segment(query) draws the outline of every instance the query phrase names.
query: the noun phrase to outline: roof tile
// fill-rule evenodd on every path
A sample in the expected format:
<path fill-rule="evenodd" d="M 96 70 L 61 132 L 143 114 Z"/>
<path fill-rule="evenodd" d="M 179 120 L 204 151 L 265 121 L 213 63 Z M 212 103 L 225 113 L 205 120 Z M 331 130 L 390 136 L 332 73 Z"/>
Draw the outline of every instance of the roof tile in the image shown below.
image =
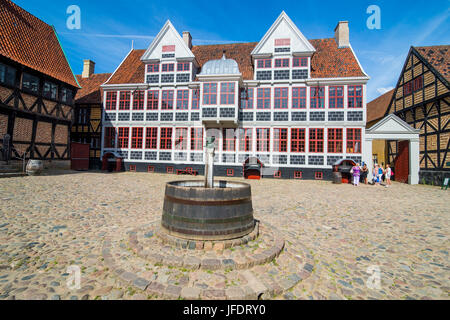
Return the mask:
<path fill-rule="evenodd" d="M 442 45 L 438 46 L 416 47 L 415 48 L 420 54 L 426 60 L 446 79 L 450 82 L 450 45 Z"/>
<path fill-rule="evenodd" d="M 81 74 L 76 76 L 81 87 L 78 91 L 75 97 L 75 104 L 100 104 L 102 101 L 102 91 L 100 85 L 106 82 L 111 75 L 110 73 L 104 73 L 102 74 L 93 74 L 88 78 L 82 78 Z"/>

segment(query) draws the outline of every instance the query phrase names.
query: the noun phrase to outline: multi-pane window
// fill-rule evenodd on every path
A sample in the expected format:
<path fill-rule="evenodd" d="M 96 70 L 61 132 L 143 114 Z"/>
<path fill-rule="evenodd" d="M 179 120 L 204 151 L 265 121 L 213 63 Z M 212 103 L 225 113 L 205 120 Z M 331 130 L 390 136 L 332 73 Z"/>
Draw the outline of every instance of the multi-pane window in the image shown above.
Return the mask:
<path fill-rule="evenodd" d="M 289 89 L 287 88 L 275 88 L 274 106 L 277 109 L 287 109 L 288 107 L 288 95 Z"/>
<path fill-rule="evenodd" d="M 138 90 L 133 92 L 133 110 L 144 110 L 144 102 L 145 92 L 143 91 Z"/>
<path fill-rule="evenodd" d="M 0 63 L 0 83 L 6 84 L 12 86 L 15 84 L 16 74 L 16 69 L 15 69 L 11 67 Z"/>
<path fill-rule="evenodd" d="M 241 109 L 253 109 L 254 91 L 254 89 L 253 88 L 249 88 L 247 89 L 242 89 L 240 94 L 241 104 Z"/>
<path fill-rule="evenodd" d="M 174 64 L 172 63 L 168 64 L 162 64 L 161 70 L 163 71 L 161 72 L 173 72 L 174 70 Z"/>
<path fill-rule="evenodd" d="M 148 64 L 147 67 L 147 73 L 154 73 L 159 72 L 159 64 L 157 63 L 153 64 Z"/>
<path fill-rule="evenodd" d="M 308 58 L 306 57 L 296 57 L 294 58 L 293 59 L 293 67 L 307 67 L 308 65 Z"/>
<path fill-rule="evenodd" d="M 269 152 L 270 150 L 270 129 L 266 128 L 257 128 L 256 131 L 256 146 L 257 152 Z"/>
<path fill-rule="evenodd" d="M 47 98 L 56 100 L 57 99 L 58 87 L 57 85 L 50 82 L 44 82 L 43 92 L 43 96 Z"/>
<path fill-rule="evenodd" d="M 77 120 L 78 120 L 77 124 L 79 124 L 84 125 L 88 123 L 89 119 L 88 119 L 89 117 L 90 109 L 86 108 L 79 108 L 78 111 L 78 115 Z"/>
<path fill-rule="evenodd" d="M 307 96 L 306 88 L 304 87 L 296 87 L 292 88 L 292 108 L 295 109 L 305 109 L 306 107 L 306 94 Z"/>
<path fill-rule="evenodd" d="M 161 128 L 160 135 L 160 149 L 165 150 L 171 150 L 172 148 L 172 134 L 173 128 Z"/>
<path fill-rule="evenodd" d="M 131 148 L 134 149 L 141 149 L 143 146 L 143 130 L 145 130 L 141 127 L 135 128 L 137 127 L 133 128 L 132 129 Z"/>
<path fill-rule="evenodd" d="M 177 110 L 188 110 L 189 102 L 189 90 L 178 90 L 177 93 Z"/>
<path fill-rule="evenodd" d="M 121 127 L 119 128 L 118 129 L 118 148 L 128 148 L 129 146 L 129 128 L 125 127 Z"/>
<path fill-rule="evenodd" d="M 27 73 L 23 73 L 22 80 L 22 88 L 25 89 L 34 93 L 38 93 L 39 89 L 39 78 L 34 76 Z"/>
<path fill-rule="evenodd" d="M 188 62 L 181 62 L 177 64 L 177 71 L 189 71 L 190 69 L 190 63 Z"/>
<path fill-rule="evenodd" d="M 117 92 L 107 92 L 106 97 L 106 105 L 105 103 L 106 110 L 116 110 L 117 100 Z"/>
<path fill-rule="evenodd" d="M 239 151 L 251 152 L 252 150 L 252 142 L 253 130 L 248 128 L 246 129 L 239 129 Z"/>
<path fill-rule="evenodd" d="M 258 88 L 257 93 L 257 108 L 260 109 L 270 109 L 271 107 L 271 88 Z"/>
<path fill-rule="evenodd" d="M 309 152 L 314 153 L 323 153 L 324 151 L 324 129 L 309 129 Z"/>
<path fill-rule="evenodd" d="M 272 66 L 272 60 L 270 59 L 260 59 L 258 60 L 257 61 L 257 68 L 271 68 Z"/>
<path fill-rule="evenodd" d="M 311 87 L 310 90 L 310 105 L 311 109 L 318 109 L 325 108 L 325 88 L 323 87 Z"/>
<path fill-rule="evenodd" d="M 192 92 L 192 104 L 191 109 L 193 110 L 197 110 L 199 109 L 199 105 L 200 91 L 199 89 L 193 89 Z"/>
<path fill-rule="evenodd" d="M 328 130 L 328 152 L 331 153 L 343 153 L 343 129 L 339 128 L 338 129 L 330 128 Z"/>
<path fill-rule="evenodd" d="M 357 86 L 348 86 L 348 107 L 351 108 L 362 108 L 362 96 L 363 92 L 361 84 Z"/>
<path fill-rule="evenodd" d="M 188 129 L 186 128 L 176 128 L 175 135 L 175 149 L 178 150 L 187 150 L 188 134 Z"/>
<path fill-rule="evenodd" d="M 288 68 L 289 66 L 289 59 L 275 59 L 275 68 Z"/>
<path fill-rule="evenodd" d="M 174 90 L 163 90 L 162 93 L 162 102 L 161 109 L 164 110 L 173 110 L 174 102 Z"/>
<path fill-rule="evenodd" d="M 120 94 L 119 106 L 119 110 L 130 110 L 130 99 L 131 95 L 129 91 L 121 91 Z"/>
<path fill-rule="evenodd" d="M 273 151 L 276 152 L 287 152 L 288 138 L 288 129 L 284 128 L 280 129 L 275 127 L 274 132 L 274 138 Z"/>
<path fill-rule="evenodd" d="M 232 83 L 221 83 L 221 93 L 220 91 L 221 99 L 221 104 L 226 105 L 231 105 L 235 103 L 235 83 L 231 82 Z"/>
<path fill-rule="evenodd" d="M 104 148 L 114 148 L 115 146 L 116 132 L 116 128 L 112 127 L 107 127 L 105 128 L 104 139 Z"/>
<path fill-rule="evenodd" d="M 344 87 L 340 86 L 330 86 L 329 89 L 329 108 L 343 108 L 344 106 Z"/>
<path fill-rule="evenodd" d="M 418 77 L 413 80 L 413 90 L 415 91 L 419 90 L 423 88 L 423 77 L 422 75 Z"/>
<path fill-rule="evenodd" d="M 147 109 L 150 110 L 158 110 L 159 100 L 159 91 L 157 90 L 149 90 L 147 94 Z"/>
<path fill-rule="evenodd" d="M 149 127 L 147 128 L 146 129 L 146 141 L 145 148 L 148 149 L 157 149 L 157 142 L 158 128 L 156 127 Z"/>
<path fill-rule="evenodd" d="M 191 150 L 203 150 L 203 128 L 191 128 Z"/>
<path fill-rule="evenodd" d="M 63 87 L 61 90 L 61 101 L 65 103 L 72 103 L 73 95 L 73 91 L 69 89 Z M 114 104 L 114 109 L 115 111 L 116 107 Z"/>
<path fill-rule="evenodd" d="M 235 151 L 236 145 L 235 129 L 223 129 L 222 134 L 223 147 L 223 151 Z"/>
<path fill-rule="evenodd" d="M 414 92 L 423 88 L 423 76 L 420 76 L 404 84 L 403 88 L 404 94 L 405 96 L 410 94 Z"/>
<path fill-rule="evenodd" d="M 361 129 L 349 129 L 351 128 L 347 129 L 347 153 L 361 153 Z"/>
<path fill-rule="evenodd" d="M 301 128 L 292 128 L 291 131 L 291 152 L 294 153 L 303 153 L 306 151 L 305 144 L 306 146 L 305 139 L 305 129 Z"/>
<path fill-rule="evenodd" d="M 216 105 L 217 103 L 217 83 L 205 83 L 203 89 L 203 104 L 206 105 Z"/>

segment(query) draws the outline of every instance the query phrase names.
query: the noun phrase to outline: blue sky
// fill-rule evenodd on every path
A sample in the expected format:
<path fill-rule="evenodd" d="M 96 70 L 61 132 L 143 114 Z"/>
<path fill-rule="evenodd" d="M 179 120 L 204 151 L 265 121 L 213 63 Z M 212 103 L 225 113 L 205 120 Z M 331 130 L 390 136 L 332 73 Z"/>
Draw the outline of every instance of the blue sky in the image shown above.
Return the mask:
<path fill-rule="evenodd" d="M 80 74 L 82 70 L 82 59 L 93 59 L 96 63 L 96 73 L 113 72 L 117 67 L 130 49 L 133 39 L 135 48 L 146 49 L 168 18 L 179 32 L 190 31 L 193 37 L 194 44 L 209 44 L 239 42 L 258 42 L 283 10 L 284 10 L 308 39 L 327 38 L 334 36 L 334 28 L 339 20 L 348 20 L 350 24 L 350 41 L 363 67 L 371 78 L 368 85 L 368 100 L 372 100 L 386 90 L 395 86 L 407 54 L 411 45 L 420 46 L 450 44 L 450 0 L 406 1 L 351 1 L 347 0 L 335 1 L 324 0 L 320 1 L 307 0 L 289 1 L 241 1 L 203 1 L 131 0 L 125 1 L 89 0 L 39 0 L 12 0 L 17 4 L 47 23 L 55 26 L 70 63 L 75 73 Z M 78 5 L 81 10 L 81 30 L 69 30 L 66 26 L 68 15 L 66 11 L 69 5 Z M 368 30 L 366 23 L 369 16 L 366 11 L 370 5 L 378 5 L 381 10 L 381 30 Z"/>

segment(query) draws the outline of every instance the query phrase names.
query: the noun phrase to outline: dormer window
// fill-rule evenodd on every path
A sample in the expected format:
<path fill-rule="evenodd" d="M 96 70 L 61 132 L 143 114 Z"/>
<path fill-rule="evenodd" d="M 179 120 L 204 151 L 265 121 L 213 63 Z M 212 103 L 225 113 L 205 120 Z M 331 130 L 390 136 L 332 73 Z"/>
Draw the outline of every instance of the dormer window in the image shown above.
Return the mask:
<path fill-rule="evenodd" d="M 289 59 L 275 59 L 275 68 L 289 68 Z"/>
<path fill-rule="evenodd" d="M 174 64 L 172 63 L 170 64 L 162 64 L 162 72 L 173 72 L 174 70 Z"/>
<path fill-rule="evenodd" d="M 147 72 L 150 73 L 154 73 L 159 72 L 159 64 L 157 63 L 153 64 L 148 64 L 147 67 Z"/>
<path fill-rule="evenodd" d="M 293 59 L 293 67 L 307 67 L 308 65 L 308 58 L 306 57 L 297 57 Z"/>
<path fill-rule="evenodd" d="M 271 68 L 272 66 L 272 60 L 270 59 L 260 59 L 258 60 L 257 61 L 257 68 Z"/>
<path fill-rule="evenodd" d="M 189 71 L 190 69 L 190 63 L 188 62 L 181 62 L 177 64 L 177 71 Z"/>

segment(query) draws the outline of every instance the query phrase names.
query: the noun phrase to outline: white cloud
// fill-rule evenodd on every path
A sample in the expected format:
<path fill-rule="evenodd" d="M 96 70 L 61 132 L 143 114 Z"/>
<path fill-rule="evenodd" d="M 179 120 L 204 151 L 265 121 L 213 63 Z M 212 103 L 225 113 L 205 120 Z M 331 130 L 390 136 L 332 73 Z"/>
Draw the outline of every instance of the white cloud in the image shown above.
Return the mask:
<path fill-rule="evenodd" d="M 377 92 L 381 95 L 382 95 L 391 90 L 395 88 L 394 87 L 390 87 L 384 88 L 380 87 L 382 88 L 377 88 Z"/>

